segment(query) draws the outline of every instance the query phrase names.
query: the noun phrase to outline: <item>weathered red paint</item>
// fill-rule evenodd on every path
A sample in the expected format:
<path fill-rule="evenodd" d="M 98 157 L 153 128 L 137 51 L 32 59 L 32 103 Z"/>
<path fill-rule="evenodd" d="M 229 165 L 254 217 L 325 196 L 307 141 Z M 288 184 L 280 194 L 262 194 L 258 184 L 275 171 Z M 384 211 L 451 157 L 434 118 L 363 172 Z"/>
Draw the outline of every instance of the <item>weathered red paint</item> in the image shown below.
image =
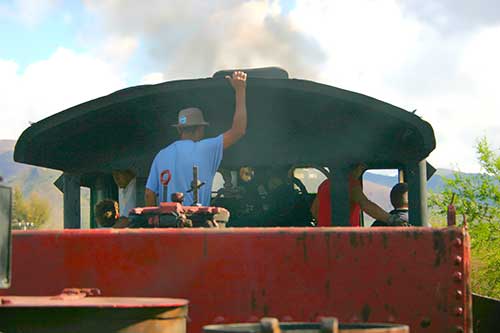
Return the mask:
<path fill-rule="evenodd" d="M 443 229 L 417 228 L 305 228 L 178 229 L 134 230 L 128 229 L 43 231 L 16 232 L 13 236 L 13 259 L 12 288 L 3 293 L 14 295 L 47 295 L 56 294 L 66 287 L 98 287 L 104 296 L 149 297 L 170 297 L 190 299 L 190 332 L 200 332 L 202 326 L 208 324 L 252 321 L 264 316 L 297 321 L 315 321 L 318 316 L 334 316 L 343 322 L 396 322 L 410 325 L 412 332 L 442 332 L 469 331 L 471 324 L 471 299 L 469 279 L 469 239 L 462 229 L 452 227 Z"/>
<path fill-rule="evenodd" d="M 69 294 L 64 292 L 60 294 L 52 296 L 4 296 L 0 298 L 0 311 L 5 308 L 42 308 L 46 307 L 59 308 L 63 307 L 94 308 L 164 308 L 183 307 L 188 305 L 188 301 L 184 299 L 165 298 L 153 297 L 112 297 L 90 296 L 84 296 L 81 294 Z"/>

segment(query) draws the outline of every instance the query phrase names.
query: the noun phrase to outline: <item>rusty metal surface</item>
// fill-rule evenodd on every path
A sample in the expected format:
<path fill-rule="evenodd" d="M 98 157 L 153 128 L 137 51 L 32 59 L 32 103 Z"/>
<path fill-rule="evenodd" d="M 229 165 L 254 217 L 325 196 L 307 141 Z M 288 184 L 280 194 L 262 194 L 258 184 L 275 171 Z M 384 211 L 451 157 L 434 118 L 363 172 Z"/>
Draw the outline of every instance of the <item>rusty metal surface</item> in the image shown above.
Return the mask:
<path fill-rule="evenodd" d="M 102 308 L 165 308 L 183 306 L 187 306 L 188 300 L 176 299 L 145 297 L 93 297 L 89 298 L 71 297 L 63 297 L 57 295 L 55 296 L 6 296 L 0 297 L 0 309 L 4 308 L 51 307 L 69 307 Z"/>
<path fill-rule="evenodd" d="M 240 324 L 218 325 L 208 325 L 203 328 L 203 333 L 281 333 L 285 332 L 304 333 L 409 333 L 410 331 L 407 325 L 373 323 L 374 324 L 361 323 L 343 324 L 339 324 L 338 330 L 330 331 L 325 331 L 320 325 L 312 323 L 285 323 L 281 325 L 280 330 L 276 331 L 263 331 L 259 324 Z"/>
<path fill-rule="evenodd" d="M 105 333 L 112 333 L 116 332 L 123 333 L 161 333 L 165 332 L 174 333 L 186 333 L 187 306 L 167 308 L 102 308 L 49 307 L 43 308 L 38 307 L 26 308 L 0 307 L 0 331 L 12 333 L 86 333 L 90 332 Z"/>
<path fill-rule="evenodd" d="M 244 324 L 208 325 L 203 327 L 203 333 L 281 333 L 285 332 L 306 333 L 408 333 L 410 328 L 406 325 L 375 323 L 363 323 L 339 324 L 337 319 L 333 317 L 322 317 L 319 323 L 303 323 L 299 322 L 287 323 L 280 323 L 278 319 L 266 317 L 261 319 L 259 324 Z"/>
<path fill-rule="evenodd" d="M 203 325 L 242 322 L 255 322 L 261 317 L 272 316 L 284 321 L 314 321 L 321 316 L 335 316 L 343 323 L 364 322 L 380 322 L 408 324 L 412 332 L 469 332 L 471 327 L 471 300 L 469 278 L 469 241 L 462 229 L 453 227 L 442 229 L 418 228 L 316 228 L 221 229 L 93 230 L 37 231 L 16 232 L 13 236 L 13 282 L 11 290 L 1 292 L 13 295 L 39 295 L 56 294 L 66 286 L 91 286 L 99 288 L 104 296 L 151 297 L 178 297 L 190 300 L 190 332 L 200 332 Z"/>
<path fill-rule="evenodd" d="M 163 332 L 182 333 L 186 332 L 187 300 L 179 299 L 159 298 L 101 297 L 99 288 L 66 288 L 60 293 L 53 296 L 8 296 L 0 297 L 0 331 L 11 332 L 34 332 L 38 333 L 47 332 L 116 332 L 126 333 L 139 332 L 158 333 Z"/>

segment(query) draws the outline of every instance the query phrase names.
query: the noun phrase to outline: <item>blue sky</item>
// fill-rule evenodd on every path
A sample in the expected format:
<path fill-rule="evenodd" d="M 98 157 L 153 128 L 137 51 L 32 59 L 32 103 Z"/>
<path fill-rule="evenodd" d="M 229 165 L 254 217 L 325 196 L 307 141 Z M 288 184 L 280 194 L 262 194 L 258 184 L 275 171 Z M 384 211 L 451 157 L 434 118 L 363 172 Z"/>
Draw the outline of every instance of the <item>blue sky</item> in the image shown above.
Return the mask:
<path fill-rule="evenodd" d="M 2 41 L 2 49 L 0 53 L 0 58 L 14 60 L 23 68 L 29 64 L 49 57 L 57 47 L 63 46 L 76 50 L 82 50 L 82 46 L 78 42 L 76 37 L 78 32 L 78 27 L 84 18 L 84 9 L 78 1 L 64 2 L 62 7 L 56 11 L 50 11 L 47 16 L 43 16 L 31 23 L 24 21 L 18 17 L 6 15 L 2 16 L 0 22 L 0 38 Z M 0 3 L 15 10 L 15 1 L 3 1 Z"/>
<path fill-rule="evenodd" d="M 26 66 L 39 60 L 48 58 L 58 47 L 64 47 L 79 52 L 89 51 L 89 46 L 81 40 L 80 31 L 81 27 L 92 23 L 95 18 L 93 14 L 86 9 L 82 2 L 76 1 L 60 1 L 57 8 L 52 8 L 45 14 L 33 19 L 34 22 L 28 22 L 15 16 L 5 15 L 0 17 L 0 39 L 3 45 L 0 54 L 1 59 L 13 60 L 20 66 L 18 70 L 23 71 Z M 139 48 L 129 60 L 131 71 L 125 80 L 129 84 L 137 83 L 143 71 L 153 71 L 153 66 L 149 61 L 147 54 L 144 49 Z M 282 12 L 286 16 L 295 6 L 296 0 L 279 0 Z M 0 7 L 7 7 L 11 11 L 16 11 L 16 0 L 0 0 Z"/>
<path fill-rule="evenodd" d="M 432 4 L 415 0 L 258 0 L 209 2 L 193 0 L 149 0 L 146 7 L 142 1 L 126 0 L 118 1 L 104 0 L 0 0 L 0 88 L 4 94 L 0 102 L 0 109 L 7 111 L 9 123 L 0 125 L 0 139 L 16 139 L 30 122 L 37 121 L 66 108 L 132 85 L 160 82 L 182 78 L 206 77 L 222 68 L 277 66 L 287 69 L 292 77 L 308 79 L 369 95 L 409 110 L 414 110 L 434 126 L 438 147 L 429 159 L 436 167 L 459 168 L 463 171 L 478 171 L 479 167 L 475 160 L 474 144 L 479 137 L 487 136 L 494 148 L 500 147 L 500 99 L 497 86 L 500 75 L 500 4 L 489 1 L 442 0 Z"/>

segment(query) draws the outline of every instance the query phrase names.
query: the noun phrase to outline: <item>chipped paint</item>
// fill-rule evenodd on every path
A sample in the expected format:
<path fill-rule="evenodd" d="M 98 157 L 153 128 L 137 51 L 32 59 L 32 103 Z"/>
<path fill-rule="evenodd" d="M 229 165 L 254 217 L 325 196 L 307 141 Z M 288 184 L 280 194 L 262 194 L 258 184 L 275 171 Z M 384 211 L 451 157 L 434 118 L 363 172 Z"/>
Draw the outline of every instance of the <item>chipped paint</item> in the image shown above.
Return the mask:
<path fill-rule="evenodd" d="M 308 260 L 307 245 L 306 241 L 307 237 L 307 235 L 305 232 L 296 238 L 297 242 L 297 243 L 301 244 L 303 255 L 304 262 L 307 262 Z"/>
<path fill-rule="evenodd" d="M 361 313 L 361 317 L 364 322 L 368 322 L 371 313 L 371 309 L 369 305 L 367 304 L 365 304 L 362 309 Z"/>
<path fill-rule="evenodd" d="M 251 293 L 250 307 L 252 312 L 255 312 L 257 308 L 257 301 L 255 296 L 255 292 L 253 290 Z"/>
<path fill-rule="evenodd" d="M 423 318 L 420 323 L 420 327 L 423 328 L 429 328 L 431 325 L 431 319 L 429 318 Z"/>
<path fill-rule="evenodd" d="M 358 242 L 357 238 L 356 233 L 351 233 L 349 236 L 349 240 L 352 247 L 356 248 L 358 246 Z"/>
<path fill-rule="evenodd" d="M 440 266 L 443 260 L 445 260 L 446 250 L 446 245 L 443 234 L 440 232 L 436 230 L 433 234 L 433 245 L 435 253 L 435 257 L 434 264 L 435 267 Z"/>
<path fill-rule="evenodd" d="M 409 323 L 412 332 L 448 332 L 459 326 L 467 328 L 470 320 L 468 266 L 470 262 L 468 240 L 458 228 L 433 229 L 429 228 L 346 228 L 235 228 L 223 230 L 125 230 L 115 233 L 104 230 L 74 230 L 13 233 L 13 287 L 0 294 L 48 294 L 65 286 L 86 286 L 100 288 L 105 295 L 128 296 L 132 292 L 153 297 L 158 296 L 185 297 L 191 301 L 189 333 L 200 332 L 202 326 L 221 316 L 228 322 L 246 321 L 251 315 L 256 320 L 264 315 L 289 316 L 296 321 L 311 321 L 316 317 L 335 314 L 341 319 L 358 318 L 369 315 L 369 321 Z M 454 272 L 462 272 L 463 278 L 460 282 L 453 279 Z M 454 311 L 458 307 L 463 307 L 463 315 L 457 318 Z M 426 318 L 432 323 L 426 330 L 420 325 L 427 324 Z M 463 291 L 462 297 L 456 298 L 456 290 Z M 464 259 L 457 266 L 456 255 Z M 453 242 L 457 238 L 462 238 L 459 246 Z M 36 285 L 33 279 L 33 271 L 37 274 Z M 38 256 L 32 256 L 35 248 Z M 437 256 L 440 265 L 435 265 Z M 409 231 L 410 239 L 404 234 Z"/>
<path fill-rule="evenodd" d="M 385 249 L 387 249 L 388 245 L 388 235 L 384 233 L 383 235 L 382 233 L 382 237 L 383 247 Z"/>

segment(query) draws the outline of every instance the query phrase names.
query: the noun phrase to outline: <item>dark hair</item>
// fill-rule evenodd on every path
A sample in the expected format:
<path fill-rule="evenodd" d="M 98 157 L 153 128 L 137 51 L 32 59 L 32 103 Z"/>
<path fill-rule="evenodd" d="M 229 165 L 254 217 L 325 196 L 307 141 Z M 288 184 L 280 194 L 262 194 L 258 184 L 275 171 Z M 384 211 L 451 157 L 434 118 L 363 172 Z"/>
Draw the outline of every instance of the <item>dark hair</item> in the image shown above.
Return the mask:
<path fill-rule="evenodd" d="M 404 195 L 408 192 L 408 184 L 406 183 L 397 183 L 392 189 L 390 193 L 390 199 L 391 203 L 394 207 L 395 208 L 400 208 L 406 205 L 408 205 L 408 197 Z"/>
<path fill-rule="evenodd" d="M 116 215 L 115 205 L 118 203 L 114 200 L 110 199 L 105 199 L 98 202 L 95 206 L 95 217 L 97 224 L 101 227 L 111 227 L 117 222 Z"/>
<path fill-rule="evenodd" d="M 182 136 L 183 133 L 189 135 L 193 135 L 199 127 L 204 127 L 200 125 L 196 125 L 194 126 L 181 127 L 180 126 L 179 131 Z"/>

